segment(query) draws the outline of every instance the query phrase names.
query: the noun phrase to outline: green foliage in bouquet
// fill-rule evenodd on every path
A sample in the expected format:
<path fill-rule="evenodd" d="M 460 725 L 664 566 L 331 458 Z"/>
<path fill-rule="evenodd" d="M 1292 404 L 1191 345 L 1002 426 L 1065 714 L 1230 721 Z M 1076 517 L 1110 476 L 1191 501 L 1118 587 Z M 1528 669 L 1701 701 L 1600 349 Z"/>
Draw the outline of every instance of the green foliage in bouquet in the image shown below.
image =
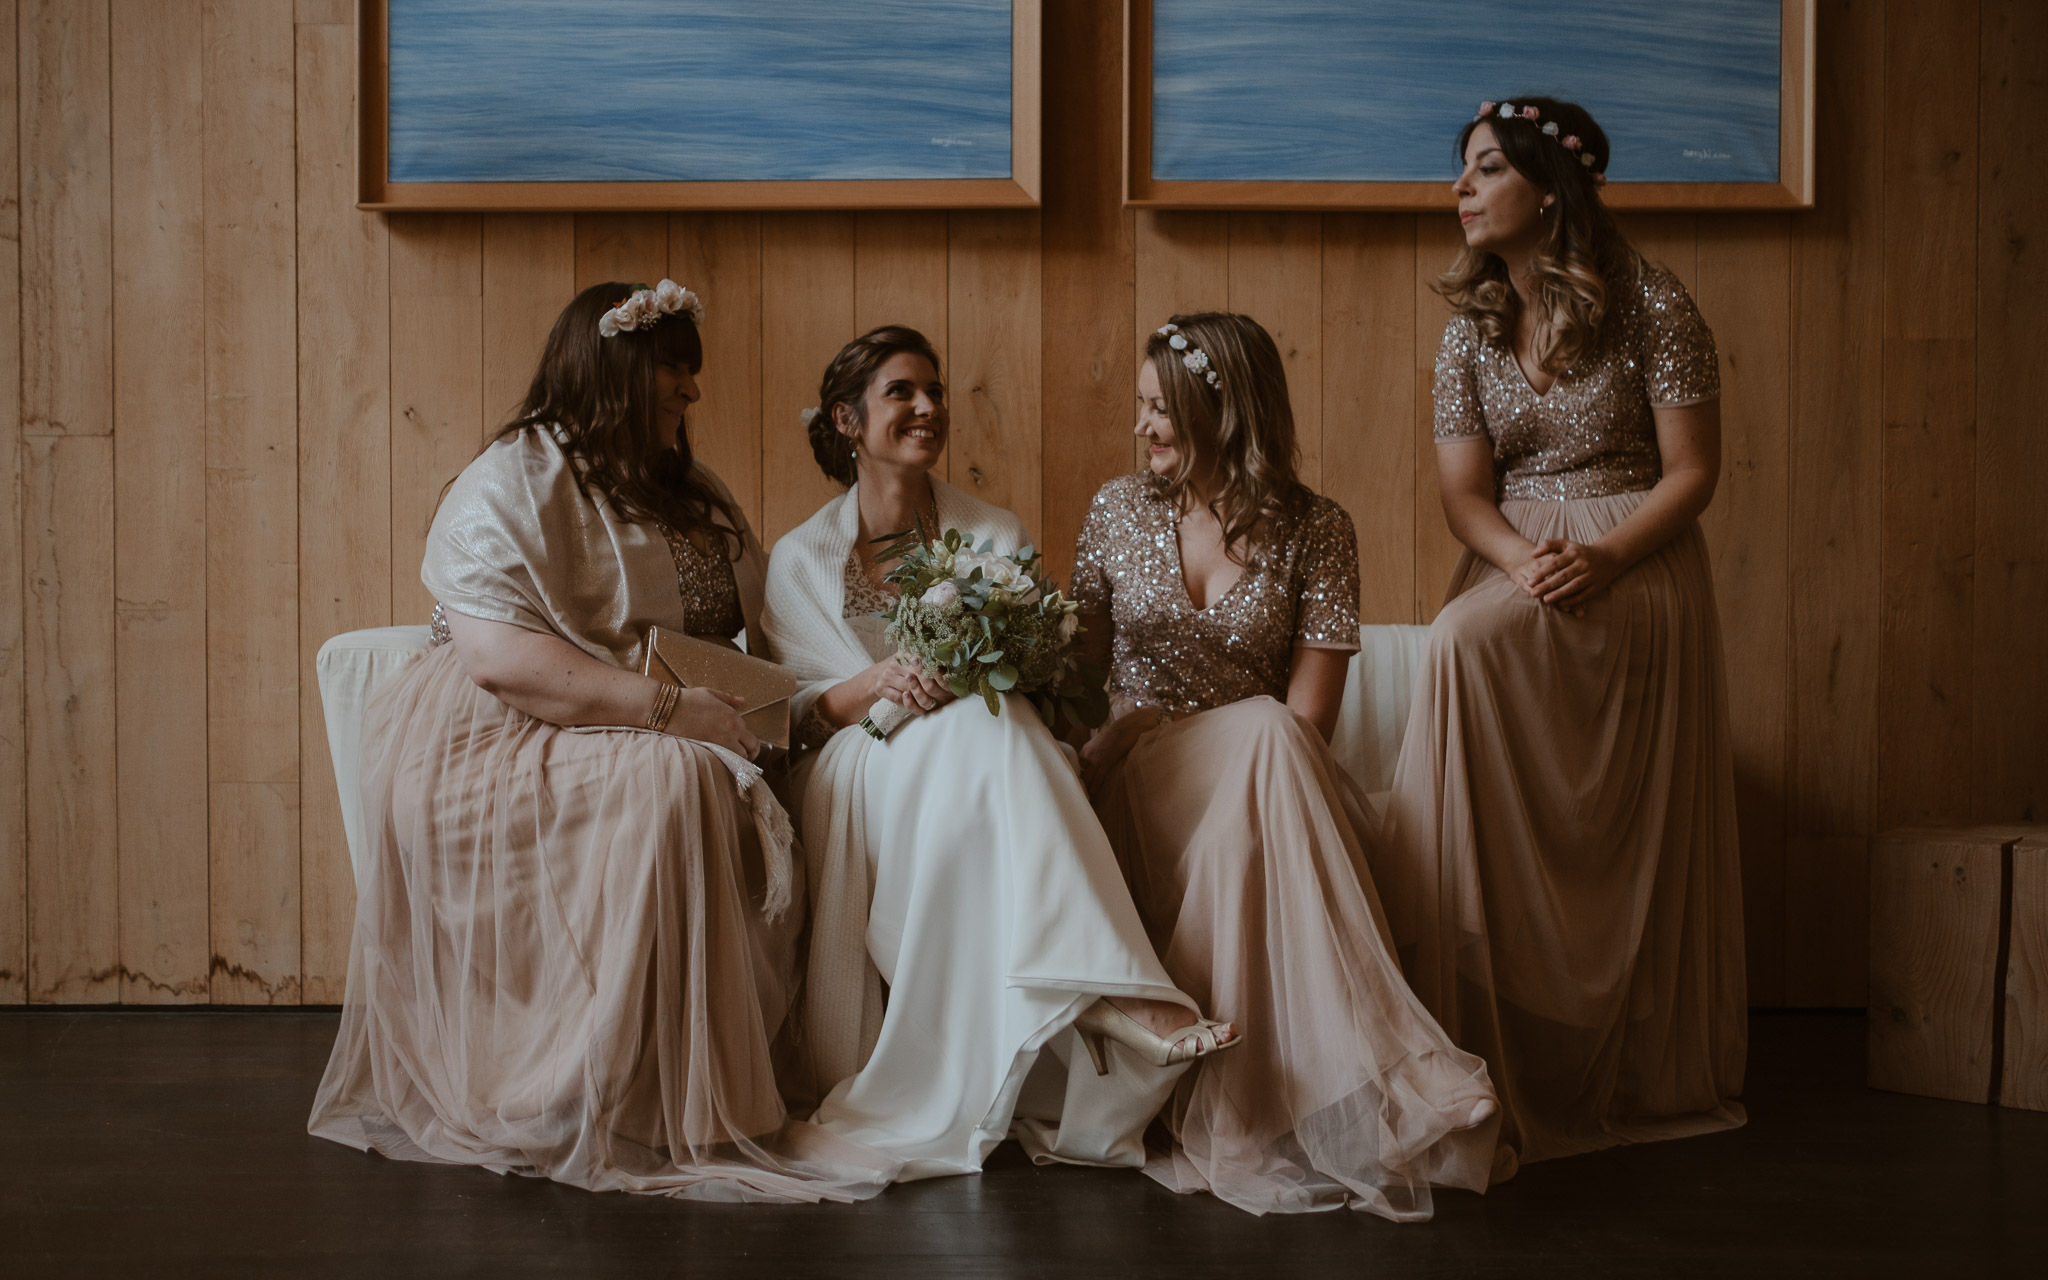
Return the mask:
<path fill-rule="evenodd" d="M 885 576 L 901 590 L 898 601 L 887 614 L 889 639 L 903 651 L 923 658 L 928 674 L 944 680 L 957 697 L 979 695 L 991 714 L 1000 714 L 1000 693 L 1013 692 L 1029 698 L 1047 725 L 1057 730 L 1062 719 L 1093 728 L 1108 720 L 1109 706 L 1102 671 L 1080 657 L 1075 644 L 1081 628 L 1075 606 L 1043 572 L 1043 556 L 1027 545 L 1012 556 L 996 555 L 989 540 L 974 548 L 957 529 L 947 529 L 942 538 L 926 540 L 921 523 L 916 530 L 887 536 L 883 559 L 900 557 L 902 562 Z"/>

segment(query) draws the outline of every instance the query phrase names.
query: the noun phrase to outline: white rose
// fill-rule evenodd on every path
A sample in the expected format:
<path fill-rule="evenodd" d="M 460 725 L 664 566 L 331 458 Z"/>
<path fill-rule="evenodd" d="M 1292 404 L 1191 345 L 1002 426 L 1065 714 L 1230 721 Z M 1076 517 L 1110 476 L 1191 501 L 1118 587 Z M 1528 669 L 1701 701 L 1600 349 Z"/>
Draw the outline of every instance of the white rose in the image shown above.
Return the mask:
<path fill-rule="evenodd" d="M 1077 613 L 1070 612 L 1063 615 L 1058 625 L 1058 641 L 1063 644 L 1071 641 L 1081 627 Z"/>
<path fill-rule="evenodd" d="M 615 336 L 621 331 L 617 317 L 619 313 L 615 310 L 605 312 L 601 318 L 599 326 L 601 337 L 608 338 Z"/>
<path fill-rule="evenodd" d="M 961 594 L 956 584 L 951 579 L 937 583 L 927 590 L 921 598 L 921 603 L 932 608 L 942 608 L 958 602 Z"/>
<path fill-rule="evenodd" d="M 687 291 L 673 281 L 665 278 L 659 282 L 653 291 L 654 298 L 660 305 L 663 313 L 675 313 L 684 307 Z"/>

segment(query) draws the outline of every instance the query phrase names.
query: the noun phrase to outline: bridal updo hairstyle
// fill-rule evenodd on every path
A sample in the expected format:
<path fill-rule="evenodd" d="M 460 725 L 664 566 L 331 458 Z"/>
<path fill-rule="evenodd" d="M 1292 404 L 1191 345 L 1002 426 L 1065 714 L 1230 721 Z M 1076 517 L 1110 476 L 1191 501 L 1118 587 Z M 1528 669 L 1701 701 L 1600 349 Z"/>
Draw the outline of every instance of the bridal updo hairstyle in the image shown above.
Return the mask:
<path fill-rule="evenodd" d="M 1467 123 L 1457 136 L 1456 161 L 1462 168 L 1470 137 L 1482 123 L 1490 126 L 1509 165 L 1555 202 L 1541 214 L 1545 229 L 1531 263 L 1530 284 L 1536 305 L 1551 321 L 1536 353 L 1542 369 L 1557 376 L 1598 345 L 1612 290 L 1634 279 L 1642 260 L 1621 234 L 1598 191 L 1610 158 L 1610 141 L 1590 114 L 1577 104 L 1540 96 L 1503 98 L 1516 107 L 1536 107 L 1538 120 L 1489 112 Z M 1466 246 L 1433 286 L 1458 313 L 1471 318 L 1489 343 L 1511 343 L 1520 304 L 1502 260 L 1492 253 Z M 1578 153 L 1566 148 L 1560 139 L 1574 136 L 1581 142 Z M 1541 132 L 1547 122 L 1557 125 L 1556 137 Z M 1581 152 L 1595 157 L 1590 167 L 1580 161 Z"/>
<path fill-rule="evenodd" d="M 1210 508 L 1221 526 L 1228 558 L 1244 565 L 1249 537 L 1273 520 L 1301 512 L 1311 494 L 1297 477 L 1297 439 L 1283 360 L 1271 335 L 1251 317 L 1226 312 L 1173 315 L 1176 336 L 1156 332 L 1147 340 L 1146 355 L 1159 380 L 1166 415 L 1173 425 L 1179 461 L 1174 473 L 1163 478 L 1163 495 L 1177 502 L 1198 477 L 1211 494 Z M 1184 357 L 1196 347 L 1206 354 L 1221 383 L 1212 387 L 1205 374 L 1189 368 Z M 1173 348 L 1170 336 L 1185 338 L 1188 350 Z"/>
<path fill-rule="evenodd" d="M 583 487 L 629 522 L 655 521 L 679 532 L 714 529 L 723 535 L 735 560 L 741 552 L 740 517 L 693 473 L 693 457 L 685 430 L 672 449 L 661 443 L 657 414 L 656 369 L 664 362 L 688 367 L 694 377 L 702 368 L 703 350 L 697 326 L 688 311 L 664 315 L 655 325 L 602 337 L 599 319 L 643 285 L 609 281 L 583 290 L 563 310 L 548 335 L 539 365 L 521 408 L 492 440 L 557 426 L 568 434 L 566 449 L 580 464 Z"/>
<path fill-rule="evenodd" d="M 883 325 L 847 343 L 826 367 L 821 383 L 816 413 L 808 415 L 805 426 L 815 459 L 827 478 L 850 488 L 856 480 L 855 444 L 837 427 L 835 408 L 846 404 L 856 424 L 866 425 L 866 392 L 882 365 L 895 355 L 907 353 L 925 357 L 943 377 L 938 355 L 923 333 L 903 325 Z"/>

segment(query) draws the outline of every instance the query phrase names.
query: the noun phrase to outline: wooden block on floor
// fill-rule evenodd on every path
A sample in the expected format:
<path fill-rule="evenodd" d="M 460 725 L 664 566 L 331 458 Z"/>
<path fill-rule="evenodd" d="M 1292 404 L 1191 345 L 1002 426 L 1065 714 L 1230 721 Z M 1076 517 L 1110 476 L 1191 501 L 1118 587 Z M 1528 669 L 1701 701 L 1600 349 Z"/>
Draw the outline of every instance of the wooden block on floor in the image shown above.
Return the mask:
<path fill-rule="evenodd" d="M 2013 848 L 2009 959 L 2005 995 L 2004 1054 L 2000 1104 L 2048 1112 L 2048 837 L 2033 836 L 2018 842 Z"/>
<path fill-rule="evenodd" d="M 1981 1103 L 1992 1101 L 1998 953 L 2008 851 L 2018 834 L 2009 828 L 1907 828 L 1883 833 L 1872 842 L 1870 865 L 1870 996 L 1868 1030 L 1868 1083 L 1875 1088 Z"/>

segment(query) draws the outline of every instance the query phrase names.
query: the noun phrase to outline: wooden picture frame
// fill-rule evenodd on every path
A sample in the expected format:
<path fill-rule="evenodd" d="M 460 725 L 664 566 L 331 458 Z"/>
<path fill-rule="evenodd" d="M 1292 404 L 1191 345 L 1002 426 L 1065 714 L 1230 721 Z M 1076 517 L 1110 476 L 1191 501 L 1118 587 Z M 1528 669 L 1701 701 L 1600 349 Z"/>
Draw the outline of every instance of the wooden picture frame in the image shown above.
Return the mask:
<path fill-rule="evenodd" d="M 1041 199 L 1042 0 L 1011 0 L 1010 176 L 1003 178 L 822 179 L 761 181 L 431 182 L 393 181 L 390 177 L 389 0 L 358 0 L 358 89 L 357 208 L 368 211 L 517 212 L 1033 208 Z"/>
<path fill-rule="evenodd" d="M 1153 177 L 1153 0 L 1125 0 L 1125 54 L 1124 203 L 1131 207 L 1167 209 L 1268 210 L 1443 211 L 1454 207 L 1448 160 L 1443 180 L 1433 181 L 1164 180 Z M 1609 182 L 1602 194 L 1609 207 L 1625 210 L 1803 209 L 1814 206 L 1813 140 L 1816 0 L 1781 0 L 1778 182 Z"/>

